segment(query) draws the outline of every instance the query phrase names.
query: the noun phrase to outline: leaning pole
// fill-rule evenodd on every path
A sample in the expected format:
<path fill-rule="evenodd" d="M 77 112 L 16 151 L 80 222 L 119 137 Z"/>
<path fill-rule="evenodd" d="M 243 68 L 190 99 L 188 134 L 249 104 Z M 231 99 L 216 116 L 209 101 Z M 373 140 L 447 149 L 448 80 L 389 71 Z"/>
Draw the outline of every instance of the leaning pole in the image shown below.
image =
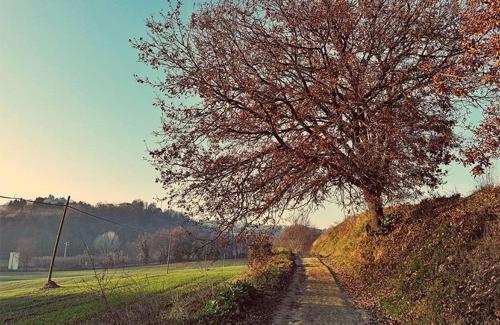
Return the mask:
<path fill-rule="evenodd" d="M 53 253 L 50 265 L 47 282 L 44 287 L 48 289 L 61 287 L 55 283 L 52 279 L 52 273 L 59 242 L 60 241 L 60 237 L 65 219 L 68 207 L 70 200 L 70 196 L 68 196 L 63 215 L 60 222 L 55 242 L 54 246 Z"/>

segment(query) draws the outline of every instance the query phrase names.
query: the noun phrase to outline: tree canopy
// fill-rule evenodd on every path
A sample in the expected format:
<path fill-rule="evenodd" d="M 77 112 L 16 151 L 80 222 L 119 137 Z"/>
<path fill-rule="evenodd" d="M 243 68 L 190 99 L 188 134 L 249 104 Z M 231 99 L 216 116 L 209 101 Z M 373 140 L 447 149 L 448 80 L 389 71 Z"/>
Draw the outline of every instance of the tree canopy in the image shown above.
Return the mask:
<path fill-rule="evenodd" d="M 333 197 L 343 204 L 365 203 L 372 213 L 370 229 L 379 230 L 385 202 L 418 196 L 423 188 L 439 186 L 445 173 L 441 167 L 456 156 L 460 135 L 453 130 L 464 113 L 463 103 L 480 106 L 485 100 L 489 103 L 495 94 L 490 83 L 478 83 L 478 76 L 488 69 L 488 62 L 479 69 L 465 63 L 470 52 L 464 44 L 464 25 L 467 2 L 447 0 L 379 0 L 361 1 L 333 0 L 315 1 L 281 0 L 219 0 L 200 5 L 188 21 L 183 21 L 179 2 L 147 21 L 148 37 L 132 40 L 141 61 L 159 71 L 157 79 L 137 77 L 139 82 L 149 84 L 161 93 L 155 103 L 163 113 L 162 130 L 158 132 L 159 146 L 150 153 L 170 202 L 194 215 L 210 218 L 223 227 L 229 227 L 238 222 L 244 226 L 272 221 L 286 210 L 317 206 Z"/>

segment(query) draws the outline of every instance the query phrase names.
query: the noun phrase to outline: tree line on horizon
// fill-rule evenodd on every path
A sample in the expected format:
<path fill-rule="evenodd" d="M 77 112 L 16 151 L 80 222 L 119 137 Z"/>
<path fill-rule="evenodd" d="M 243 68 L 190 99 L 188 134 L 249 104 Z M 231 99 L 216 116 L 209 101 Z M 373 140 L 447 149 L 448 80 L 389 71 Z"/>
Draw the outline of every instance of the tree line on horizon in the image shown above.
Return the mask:
<path fill-rule="evenodd" d="M 147 204 L 139 199 L 129 203 L 91 205 L 83 202 L 70 202 L 71 206 L 98 216 L 103 216 L 116 224 L 98 220 L 70 209 L 64 225 L 57 255 L 57 264 L 60 269 L 88 268 L 93 265 L 110 267 L 131 264 L 164 264 L 172 262 L 242 258 L 246 257 L 248 244 L 251 238 L 237 238 L 235 234 L 227 233 L 222 235 L 218 234 L 218 229 L 212 229 L 206 225 L 201 225 L 173 210 L 163 211 L 154 204 Z M 24 270 L 45 268 L 49 265 L 55 237 L 63 207 L 48 204 L 64 204 L 67 200 L 50 195 L 46 197 L 38 197 L 31 203 L 21 200 L 13 200 L 0 206 L 0 260 L 8 260 L 10 252 L 20 252 L 20 268 Z M 284 247 L 294 254 L 307 255 L 315 239 L 321 234 L 321 230 L 311 226 L 308 217 L 294 218 L 290 225 L 282 225 L 266 229 L 270 241 L 277 247 Z M 66 257 L 63 258 L 67 241 Z M 6 266 L 0 264 L 0 269 Z"/>
<path fill-rule="evenodd" d="M 70 264 L 74 267 L 89 265 L 88 257 L 94 256 L 99 261 L 108 265 L 129 263 L 165 263 L 169 244 L 171 248 L 170 261 L 200 260 L 205 258 L 212 259 L 218 258 L 227 252 L 227 258 L 243 257 L 245 253 L 244 249 L 226 236 L 224 244 L 219 240 L 205 250 L 199 250 L 213 235 L 210 227 L 198 224 L 194 221 L 173 210 L 162 210 L 153 203 L 147 204 L 140 200 L 136 200 L 130 203 L 111 204 L 101 203 L 94 205 L 83 202 L 71 202 L 71 206 L 83 211 L 105 218 L 111 222 L 93 218 L 72 209 L 68 210 L 57 253 L 58 258 L 62 257 L 65 250 L 64 243 L 69 242 L 66 250 L 67 258 L 76 257 Z M 39 197 L 32 203 L 21 200 L 14 200 L 0 206 L 0 260 L 8 260 L 10 251 L 20 252 L 21 267 L 48 265 L 58 227 L 63 211 L 63 207 L 46 205 L 65 203 L 65 198 Z"/>

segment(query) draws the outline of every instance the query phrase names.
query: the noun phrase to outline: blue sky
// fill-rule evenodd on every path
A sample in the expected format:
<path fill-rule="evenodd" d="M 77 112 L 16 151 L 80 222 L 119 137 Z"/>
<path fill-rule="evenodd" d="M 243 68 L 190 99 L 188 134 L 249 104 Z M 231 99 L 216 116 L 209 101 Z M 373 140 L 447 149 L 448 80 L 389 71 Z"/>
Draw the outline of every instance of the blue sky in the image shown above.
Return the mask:
<path fill-rule="evenodd" d="M 156 176 L 153 168 L 142 158 L 146 156 L 146 143 L 154 147 L 154 140 L 151 133 L 159 127 L 159 114 L 151 105 L 154 95 L 152 90 L 136 83 L 132 74 L 148 73 L 138 61 L 136 53 L 131 47 L 127 39 L 145 35 L 144 21 L 151 14 L 157 13 L 166 3 L 160 0 L 137 1 L 67 0 L 34 1 L 0 0 L 0 194 L 34 197 L 51 193 L 57 196 L 71 195 L 75 199 L 94 203 L 128 201 L 139 198 L 149 202 L 162 195 L 161 187 L 153 182 Z M 476 184 L 465 168 L 453 167 L 443 192 L 448 193 L 455 191 L 469 192 Z M 313 215 L 312 222 L 318 226 L 325 227 L 342 218 L 342 213 L 334 204 L 328 204 Z M 185 5 L 188 13 L 193 4 L 189 2 Z"/>

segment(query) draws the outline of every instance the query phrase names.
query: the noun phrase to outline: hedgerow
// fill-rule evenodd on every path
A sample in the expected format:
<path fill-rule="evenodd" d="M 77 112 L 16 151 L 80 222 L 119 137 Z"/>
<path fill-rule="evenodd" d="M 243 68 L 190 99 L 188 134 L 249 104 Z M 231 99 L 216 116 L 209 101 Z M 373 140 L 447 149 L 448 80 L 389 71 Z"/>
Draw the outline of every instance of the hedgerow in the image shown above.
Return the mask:
<path fill-rule="evenodd" d="M 199 321 L 202 323 L 236 323 L 243 324 L 254 323 L 256 318 L 262 317 L 262 311 L 266 304 L 267 299 L 275 296 L 285 288 L 292 273 L 294 268 L 294 263 L 292 254 L 288 251 L 284 249 L 271 252 L 267 258 L 265 263 L 254 263 L 250 261 L 247 271 L 236 281 L 230 284 L 222 290 L 217 293 L 205 306 L 203 310 L 203 314 Z"/>

